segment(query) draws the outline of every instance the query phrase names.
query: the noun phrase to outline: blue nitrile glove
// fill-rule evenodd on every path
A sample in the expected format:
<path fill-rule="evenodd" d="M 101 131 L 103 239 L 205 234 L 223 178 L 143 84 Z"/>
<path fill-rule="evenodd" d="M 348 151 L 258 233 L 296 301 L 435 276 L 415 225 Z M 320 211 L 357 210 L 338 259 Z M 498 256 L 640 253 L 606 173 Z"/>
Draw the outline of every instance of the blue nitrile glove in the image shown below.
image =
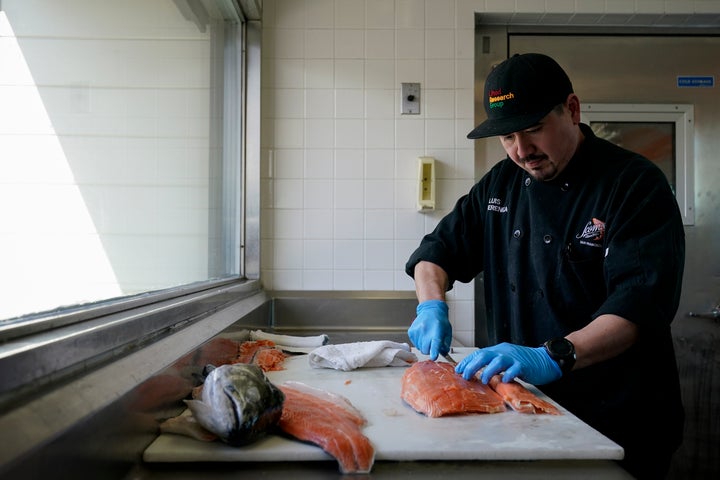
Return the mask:
<path fill-rule="evenodd" d="M 441 300 L 429 300 L 419 304 L 416 309 L 416 317 L 412 324 L 408 330 L 409 337 L 413 344 L 424 354 L 429 354 L 432 361 L 436 360 L 440 354 L 445 354 L 449 353 L 452 339 L 452 328 L 448 318 L 448 307 L 447 303 Z"/>
<path fill-rule="evenodd" d="M 559 379 L 562 375 L 562 371 L 556 361 L 551 358 L 544 347 L 528 347 L 507 343 L 502 343 L 497 345 L 480 349 L 465 357 L 456 367 L 456 372 L 461 374 L 464 378 L 469 380 L 481 369 L 485 366 L 480 378 L 483 384 L 487 384 L 493 375 L 504 372 L 502 379 L 504 383 L 510 382 L 516 377 L 534 385 L 543 385 Z"/>

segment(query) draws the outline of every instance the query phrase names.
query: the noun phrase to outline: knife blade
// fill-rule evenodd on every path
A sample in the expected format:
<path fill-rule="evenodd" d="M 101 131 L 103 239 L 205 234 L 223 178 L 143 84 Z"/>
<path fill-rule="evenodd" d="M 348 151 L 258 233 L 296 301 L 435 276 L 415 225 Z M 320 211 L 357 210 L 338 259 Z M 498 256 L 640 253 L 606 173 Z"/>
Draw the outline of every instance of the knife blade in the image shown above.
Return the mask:
<path fill-rule="evenodd" d="M 446 354 L 442 354 L 442 357 L 449 363 L 453 365 L 457 365 L 457 361 L 451 356 L 449 352 Z"/>

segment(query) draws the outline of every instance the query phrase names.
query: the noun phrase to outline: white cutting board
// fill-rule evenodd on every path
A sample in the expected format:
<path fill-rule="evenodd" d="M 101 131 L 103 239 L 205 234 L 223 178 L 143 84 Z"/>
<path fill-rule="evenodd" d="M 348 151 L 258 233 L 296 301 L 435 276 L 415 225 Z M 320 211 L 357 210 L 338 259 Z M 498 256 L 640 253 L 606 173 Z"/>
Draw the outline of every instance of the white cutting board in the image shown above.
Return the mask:
<path fill-rule="evenodd" d="M 313 369 L 308 365 L 307 354 L 286 358 L 285 370 L 266 374 L 276 385 L 288 380 L 302 382 L 315 387 L 345 396 L 367 417 L 368 424 L 363 431 L 376 448 L 376 460 L 537 460 L 560 459 L 622 459 L 622 448 L 571 414 L 530 385 L 532 391 L 561 408 L 562 415 L 545 415 L 523 414 L 510 411 L 494 414 L 479 414 L 434 418 L 418 414 L 401 400 L 400 391 L 404 367 L 361 369 L 345 372 L 328 369 Z M 174 434 L 161 434 L 144 452 L 144 461 L 152 462 L 299 461 L 332 459 L 318 447 L 276 435 L 271 435 L 253 444 L 242 447 L 232 447 L 220 442 L 207 443 Z M 472 348 L 453 350 L 453 356 L 460 360 Z M 418 353 L 420 361 L 428 358 Z"/>

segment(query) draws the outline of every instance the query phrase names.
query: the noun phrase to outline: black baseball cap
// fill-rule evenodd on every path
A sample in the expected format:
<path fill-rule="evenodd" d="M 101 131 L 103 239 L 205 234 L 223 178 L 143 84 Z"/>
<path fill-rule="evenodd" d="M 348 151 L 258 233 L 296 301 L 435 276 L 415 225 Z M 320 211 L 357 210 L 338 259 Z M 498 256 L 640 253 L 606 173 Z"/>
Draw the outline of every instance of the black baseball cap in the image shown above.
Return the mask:
<path fill-rule="evenodd" d="M 488 118 L 469 133 L 466 137 L 473 139 L 504 135 L 523 130 L 536 124 L 557 105 L 566 101 L 569 94 L 573 93 L 573 88 L 569 77 L 556 61 L 547 55 L 534 53 L 516 54 L 498 65 L 490 72 L 486 80 L 484 92 L 484 107 Z"/>

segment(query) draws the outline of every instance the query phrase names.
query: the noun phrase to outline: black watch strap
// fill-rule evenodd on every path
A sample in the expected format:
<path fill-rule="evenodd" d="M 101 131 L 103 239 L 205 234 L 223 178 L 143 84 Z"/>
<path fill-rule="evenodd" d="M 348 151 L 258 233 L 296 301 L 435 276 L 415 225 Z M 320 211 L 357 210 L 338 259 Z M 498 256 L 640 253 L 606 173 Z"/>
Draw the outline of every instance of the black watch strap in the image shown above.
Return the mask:
<path fill-rule="evenodd" d="M 576 360 L 576 354 L 574 346 L 570 341 L 565 338 L 561 337 L 546 341 L 543 345 L 550 357 L 557 362 L 561 370 L 564 374 L 572 370 Z"/>

